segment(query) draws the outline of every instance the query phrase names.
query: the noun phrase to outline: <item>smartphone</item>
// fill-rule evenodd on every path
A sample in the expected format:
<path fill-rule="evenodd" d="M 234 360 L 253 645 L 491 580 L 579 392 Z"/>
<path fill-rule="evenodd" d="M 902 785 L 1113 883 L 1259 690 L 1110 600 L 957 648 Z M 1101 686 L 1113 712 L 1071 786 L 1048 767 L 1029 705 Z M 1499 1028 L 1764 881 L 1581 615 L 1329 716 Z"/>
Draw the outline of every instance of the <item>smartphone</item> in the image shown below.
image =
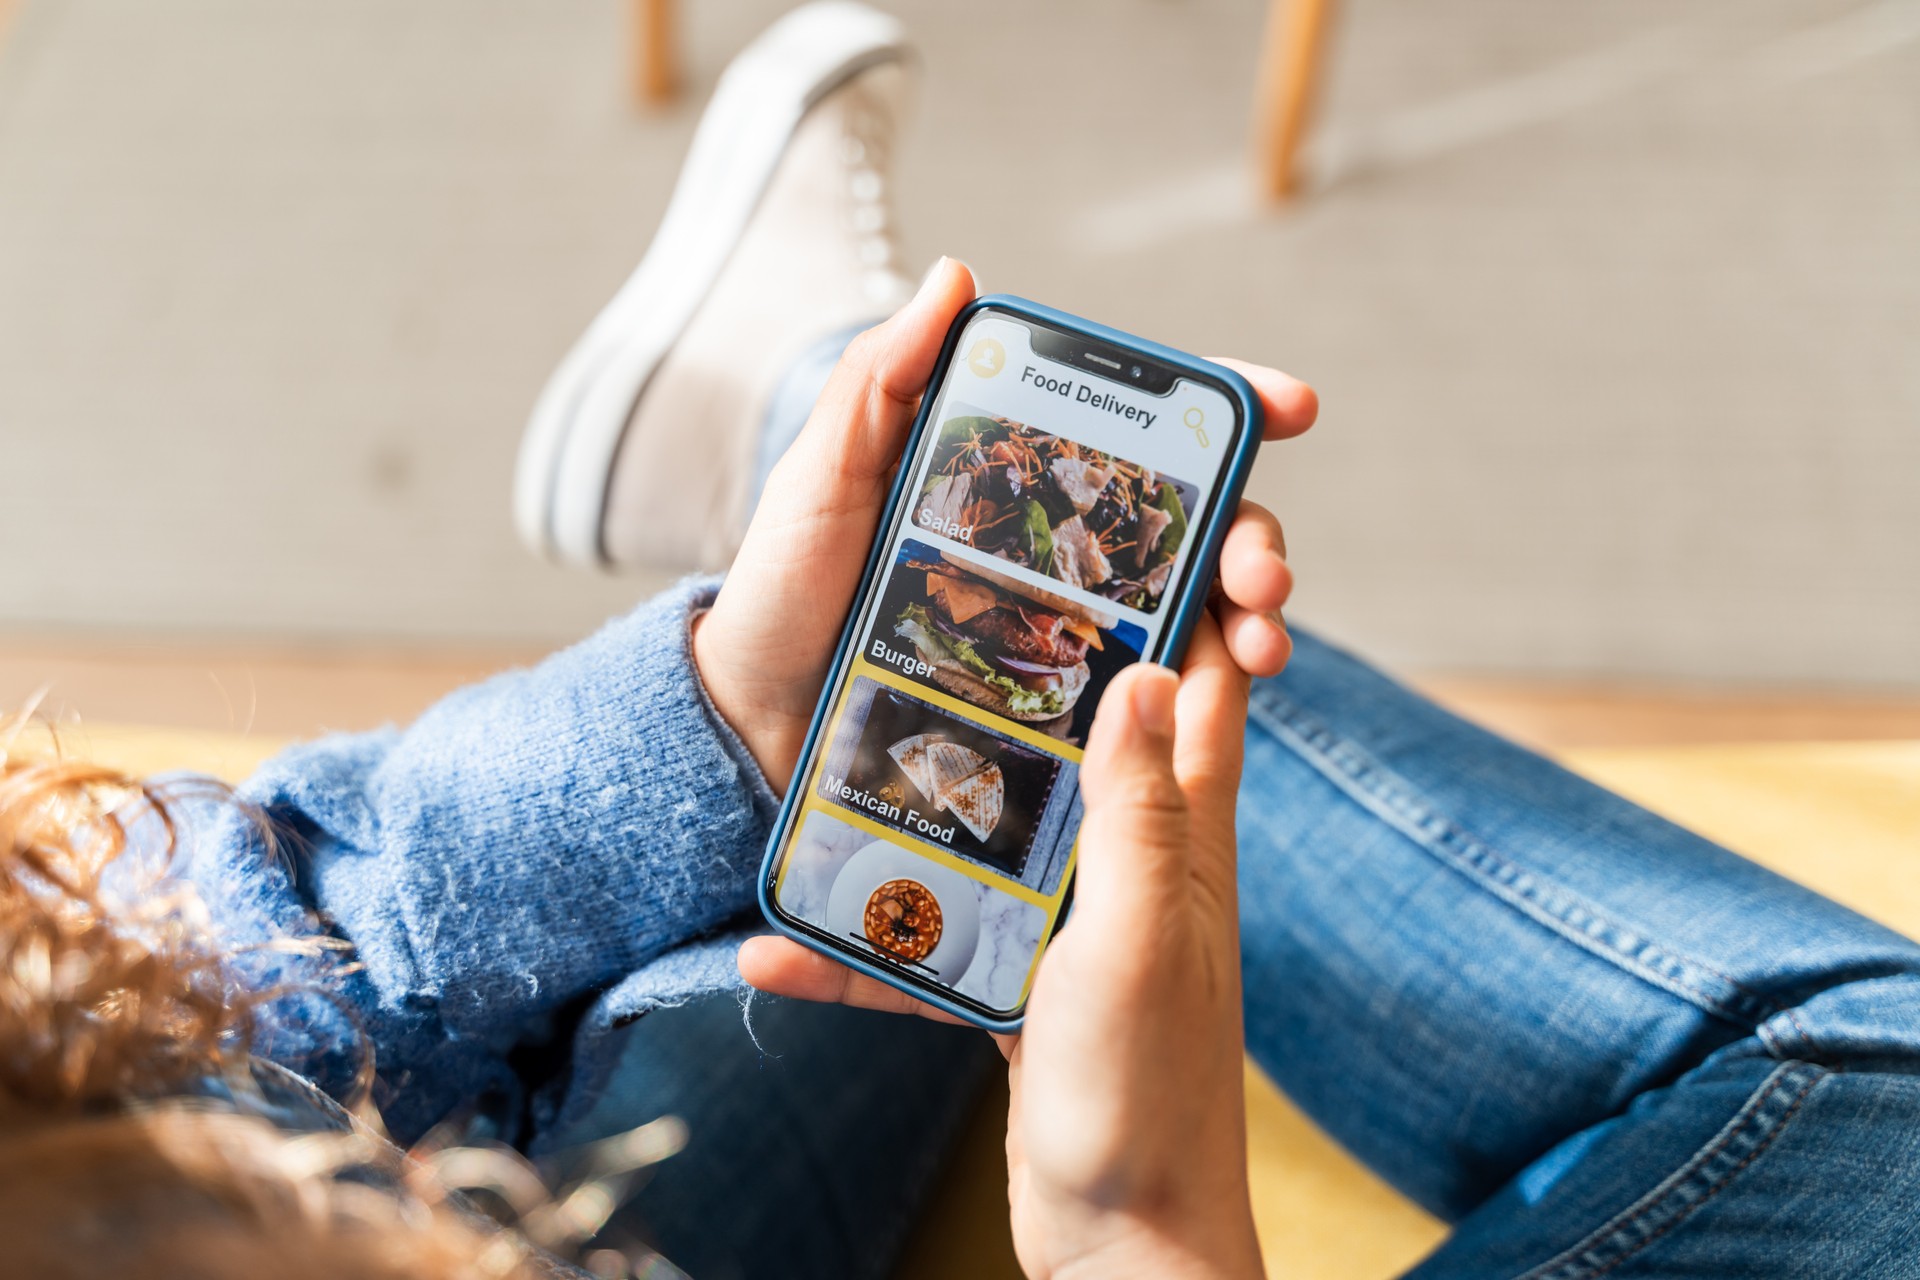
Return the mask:
<path fill-rule="evenodd" d="M 1082 748 L 1101 695 L 1120 668 L 1141 660 L 1177 665 L 1213 582 L 1217 557 L 1262 434 L 1253 390 L 1231 370 L 1016 297 L 986 296 L 956 318 L 922 404 L 804 750 L 769 843 L 758 892 L 767 919 L 782 933 L 977 1025 L 1004 1031 L 1018 1028 L 1041 954 L 1068 911 L 1082 808 L 1077 780 Z"/>

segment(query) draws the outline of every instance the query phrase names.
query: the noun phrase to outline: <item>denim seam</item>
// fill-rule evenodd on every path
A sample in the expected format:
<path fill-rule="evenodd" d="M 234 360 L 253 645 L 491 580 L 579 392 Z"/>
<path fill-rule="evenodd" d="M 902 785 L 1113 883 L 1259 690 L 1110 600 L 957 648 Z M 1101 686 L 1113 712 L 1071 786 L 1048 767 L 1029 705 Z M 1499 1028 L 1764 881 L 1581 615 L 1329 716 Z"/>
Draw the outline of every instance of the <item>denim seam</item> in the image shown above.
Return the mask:
<path fill-rule="evenodd" d="M 1252 701 L 1251 714 L 1342 791 L 1446 865 L 1531 919 L 1598 957 L 1748 1032 L 1759 1032 L 1763 1023 L 1782 1012 L 1780 1007 L 1709 965 L 1654 944 L 1644 931 L 1619 925 L 1575 893 L 1517 865 L 1425 803 L 1417 790 L 1355 743 L 1341 737 L 1296 704 L 1268 693 Z M 1776 1038 L 1764 1037 L 1775 1056 L 1783 1056 Z"/>
<path fill-rule="evenodd" d="M 1637 1202 L 1573 1246 L 1521 1276 L 1517 1280 L 1590 1280 L 1608 1273 L 1672 1231 L 1726 1187 L 1767 1150 L 1797 1114 L 1827 1071 L 1806 1063 L 1782 1063 L 1769 1076 L 1714 1139 Z"/>

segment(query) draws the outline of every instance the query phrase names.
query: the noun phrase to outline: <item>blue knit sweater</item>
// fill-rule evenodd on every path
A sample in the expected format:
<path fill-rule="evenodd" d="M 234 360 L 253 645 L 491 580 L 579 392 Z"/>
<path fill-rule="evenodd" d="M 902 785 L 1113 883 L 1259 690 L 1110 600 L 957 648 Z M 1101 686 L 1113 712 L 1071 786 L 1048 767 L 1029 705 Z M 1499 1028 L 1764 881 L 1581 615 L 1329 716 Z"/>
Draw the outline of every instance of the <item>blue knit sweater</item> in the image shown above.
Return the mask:
<path fill-rule="evenodd" d="M 374 1053 L 378 1102 L 395 1137 L 405 1144 L 462 1102 L 481 1100 L 512 1136 L 531 1143 L 590 1103 L 611 1064 L 607 1032 L 651 1009 L 739 985 L 733 953 L 755 920 L 753 882 L 777 799 L 707 697 L 689 655 L 689 620 L 711 600 L 715 583 L 692 581 L 661 595 L 572 649 L 448 696 L 408 729 L 329 737 L 277 755 L 240 792 L 268 816 L 270 837 L 234 806 L 195 808 L 180 870 L 200 891 L 249 988 L 297 987 L 264 1011 L 255 1051 L 338 1093 L 347 1087 L 365 1049 Z M 346 944 L 330 954 L 287 948 L 288 940 L 320 937 Z"/>

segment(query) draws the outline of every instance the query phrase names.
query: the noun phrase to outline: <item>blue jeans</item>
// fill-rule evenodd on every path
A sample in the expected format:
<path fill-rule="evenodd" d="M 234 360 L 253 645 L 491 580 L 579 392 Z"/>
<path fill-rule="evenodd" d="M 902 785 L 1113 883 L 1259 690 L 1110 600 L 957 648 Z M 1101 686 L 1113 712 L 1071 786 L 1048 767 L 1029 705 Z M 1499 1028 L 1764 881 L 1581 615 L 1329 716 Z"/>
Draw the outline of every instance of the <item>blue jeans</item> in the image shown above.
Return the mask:
<path fill-rule="evenodd" d="M 1421 1277 L 1920 1277 L 1920 946 L 1453 717 L 1347 655 L 1303 635 L 1288 673 L 1256 685 L 1239 817 L 1247 1037 L 1251 1056 L 1320 1125 L 1395 1187 L 1454 1226 L 1450 1240 L 1411 1273 Z M 630 1032 L 621 1082 L 589 1124 L 609 1131 L 671 1109 L 690 1119 L 694 1145 L 667 1164 L 636 1206 L 666 1251 L 694 1276 L 879 1276 L 926 1193 L 940 1142 L 956 1128 L 993 1053 L 979 1033 L 906 1019 L 759 1000 L 754 1007 L 762 1057 L 731 999 L 647 1016 Z"/>

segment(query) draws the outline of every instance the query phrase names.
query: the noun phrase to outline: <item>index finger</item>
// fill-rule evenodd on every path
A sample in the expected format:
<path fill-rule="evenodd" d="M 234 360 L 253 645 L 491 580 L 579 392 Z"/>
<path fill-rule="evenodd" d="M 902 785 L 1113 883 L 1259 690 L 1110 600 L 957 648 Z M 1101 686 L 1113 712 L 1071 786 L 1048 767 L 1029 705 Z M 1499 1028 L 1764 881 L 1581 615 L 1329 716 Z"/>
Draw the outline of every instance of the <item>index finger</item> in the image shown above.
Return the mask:
<path fill-rule="evenodd" d="M 1261 404 L 1265 421 L 1263 438 L 1267 440 L 1285 439 L 1300 435 L 1310 428 L 1317 419 L 1318 407 L 1317 393 L 1308 384 L 1272 368 L 1226 357 L 1208 357 L 1211 361 L 1238 372 L 1251 383 Z"/>

